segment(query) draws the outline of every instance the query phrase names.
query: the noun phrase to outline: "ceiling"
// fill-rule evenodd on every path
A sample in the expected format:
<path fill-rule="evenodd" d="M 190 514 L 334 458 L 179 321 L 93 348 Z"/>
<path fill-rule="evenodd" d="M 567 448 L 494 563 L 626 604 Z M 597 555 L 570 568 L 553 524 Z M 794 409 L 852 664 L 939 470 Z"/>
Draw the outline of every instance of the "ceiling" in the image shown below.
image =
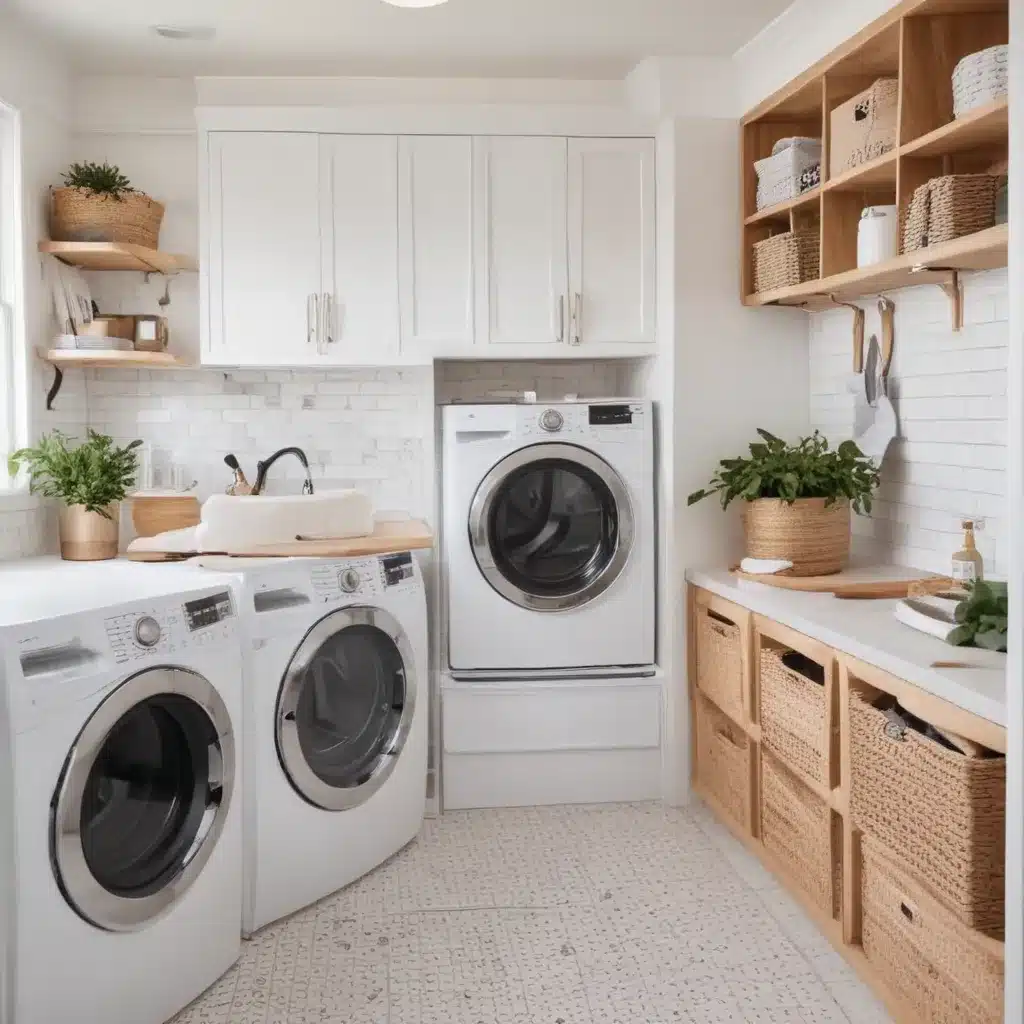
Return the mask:
<path fill-rule="evenodd" d="M 375 0 L 11 0 L 23 19 L 65 47 L 75 67 L 82 71 L 163 75 L 229 74 L 490 76 L 503 77 L 620 78 L 643 57 L 677 55 L 729 56 L 783 10 L 791 0 L 451 0 L 438 8 L 400 9 Z M 208 41 L 172 41 L 156 36 L 153 25 L 208 26 L 217 33 Z"/>

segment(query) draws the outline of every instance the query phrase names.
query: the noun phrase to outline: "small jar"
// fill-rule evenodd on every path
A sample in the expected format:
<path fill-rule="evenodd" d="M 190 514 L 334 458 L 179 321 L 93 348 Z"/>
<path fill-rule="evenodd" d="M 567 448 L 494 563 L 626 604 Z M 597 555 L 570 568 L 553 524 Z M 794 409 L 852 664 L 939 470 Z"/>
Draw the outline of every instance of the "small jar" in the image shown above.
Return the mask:
<path fill-rule="evenodd" d="M 894 204 L 881 206 L 870 206 L 863 209 L 858 227 L 857 267 L 865 267 L 895 258 L 898 254 L 898 219 L 897 208 Z"/>

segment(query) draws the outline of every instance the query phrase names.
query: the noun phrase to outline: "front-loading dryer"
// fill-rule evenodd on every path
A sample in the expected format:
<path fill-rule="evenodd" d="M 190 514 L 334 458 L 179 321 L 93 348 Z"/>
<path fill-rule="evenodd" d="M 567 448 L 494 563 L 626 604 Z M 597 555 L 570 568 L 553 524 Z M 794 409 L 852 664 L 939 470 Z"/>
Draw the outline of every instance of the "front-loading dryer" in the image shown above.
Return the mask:
<path fill-rule="evenodd" d="M 449 666 L 453 675 L 542 673 L 563 670 L 627 670 L 655 663 L 655 561 L 653 424 L 651 402 L 628 400 L 532 405 L 454 405 L 443 409 L 443 456 L 444 556 Z"/>
<path fill-rule="evenodd" d="M 125 570 L 53 570 L 40 563 L 36 584 L 48 592 L 34 598 L 22 589 L 31 577 L 14 572 L 0 575 L 0 637 L 3 646 L 2 781 L 5 816 L 2 848 L 4 944 L 2 1020 L 7 1024 L 161 1024 L 201 993 L 234 963 L 240 952 L 241 802 L 236 792 L 242 710 L 241 665 L 236 612 L 229 585 L 207 578 L 171 596 L 158 596 L 170 583 L 148 576 L 139 587 Z M 44 609 L 77 607 L 90 609 L 52 616 Z M 115 592 L 122 603 L 97 606 Z"/>

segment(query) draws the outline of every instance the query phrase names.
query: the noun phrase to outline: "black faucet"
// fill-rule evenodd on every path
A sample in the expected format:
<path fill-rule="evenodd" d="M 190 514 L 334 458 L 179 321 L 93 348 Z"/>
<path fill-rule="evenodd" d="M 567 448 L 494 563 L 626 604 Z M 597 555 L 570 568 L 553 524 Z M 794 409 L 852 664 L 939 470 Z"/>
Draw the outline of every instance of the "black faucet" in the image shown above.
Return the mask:
<path fill-rule="evenodd" d="M 303 450 L 297 447 L 285 447 L 272 454 L 266 461 L 258 461 L 256 478 L 251 492 L 254 496 L 262 493 L 268 471 L 275 462 L 282 456 L 291 454 L 298 458 L 306 472 L 306 478 L 302 490 L 303 494 L 310 495 L 314 494 L 314 489 L 307 457 Z"/>

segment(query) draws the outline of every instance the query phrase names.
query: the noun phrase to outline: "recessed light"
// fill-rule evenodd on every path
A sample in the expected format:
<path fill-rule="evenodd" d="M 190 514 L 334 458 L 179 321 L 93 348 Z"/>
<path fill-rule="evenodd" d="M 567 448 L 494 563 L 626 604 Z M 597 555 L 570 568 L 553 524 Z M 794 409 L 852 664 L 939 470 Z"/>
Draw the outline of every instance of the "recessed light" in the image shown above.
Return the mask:
<path fill-rule="evenodd" d="M 421 8 L 438 6 L 448 1 L 446 0 L 384 0 L 382 1 L 393 6 L 407 8 Z"/>
<path fill-rule="evenodd" d="M 211 26 L 198 25 L 192 26 L 166 25 L 157 25 L 152 27 L 153 32 L 164 38 L 175 40 L 208 40 L 214 37 L 216 30 Z"/>

